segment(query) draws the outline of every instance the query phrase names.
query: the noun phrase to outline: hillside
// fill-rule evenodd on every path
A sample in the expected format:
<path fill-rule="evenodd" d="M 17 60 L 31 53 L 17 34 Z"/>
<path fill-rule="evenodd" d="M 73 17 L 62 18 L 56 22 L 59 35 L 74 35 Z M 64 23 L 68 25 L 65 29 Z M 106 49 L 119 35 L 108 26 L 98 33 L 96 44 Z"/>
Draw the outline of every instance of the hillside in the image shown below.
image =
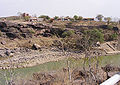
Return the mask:
<path fill-rule="evenodd" d="M 90 79 L 91 76 L 91 70 L 96 77 L 97 76 L 96 74 L 98 62 L 103 62 L 96 59 L 102 58 L 99 56 L 104 56 L 104 58 L 108 55 L 115 55 L 120 53 L 118 49 L 118 44 L 119 30 L 118 26 L 114 25 L 112 22 L 108 25 L 106 22 L 92 21 L 55 21 L 51 22 L 47 21 L 41 22 L 32 22 L 16 20 L 8 20 L 2 21 L 1 19 L 0 24 L 0 69 L 3 71 L 14 69 L 27 69 L 35 67 L 39 65 L 43 65 L 47 63 L 48 62 L 54 62 L 65 61 L 65 66 L 61 66 L 64 67 L 68 66 L 67 68 L 63 68 L 63 70 L 60 69 L 61 73 L 60 71 L 58 74 L 56 70 L 54 75 L 47 73 L 39 73 L 29 74 L 34 76 L 29 79 L 26 80 L 28 85 L 33 84 L 31 85 L 35 85 L 38 83 L 42 85 L 46 84 L 50 85 L 50 84 L 55 85 L 55 83 L 60 83 L 57 85 L 61 85 L 61 80 L 65 82 L 63 83 L 69 85 L 68 83 L 75 85 L 83 82 L 84 83 L 88 83 L 84 81 L 86 80 L 84 79 Z M 99 71 L 98 74 L 102 74 L 99 79 L 94 82 L 95 83 L 99 84 L 105 80 L 107 79 L 107 74 L 104 68 L 114 68 L 119 70 L 119 68 L 111 67 L 110 66 L 102 68 L 100 66 L 98 67 Z M 67 76 L 63 78 L 63 77 L 66 73 L 69 74 L 69 65 L 68 61 L 72 62 L 70 63 L 75 63 L 71 69 L 70 68 L 71 72 L 72 77 L 71 77 L 73 81 L 69 82 L 68 75 Z M 81 66 L 87 65 L 81 69 L 76 69 L 78 61 L 79 62 Z M 108 59 L 107 59 L 107 63 L 111 63 Z M 46 78 L 50 78 L 48 80 L 48 82 Z M 22 80 L 18 80 L 20 84 L 20 82 Z M 60 73 L 62 75 L 57 75 Z M 91 62 L 91 61 L 95 61 L 96 62 Z M 88 67 L 88 63 L 89 65 L 89 70 Z M 46 80 L 42 80 L 42 78 L 44 79 Z M 40 69 L 44 69 L 44 66 L 43 68 Z M 109 74 L 111 77 L 110 73 Z M 40 77 L 41 79 L 38 78 Z"/>

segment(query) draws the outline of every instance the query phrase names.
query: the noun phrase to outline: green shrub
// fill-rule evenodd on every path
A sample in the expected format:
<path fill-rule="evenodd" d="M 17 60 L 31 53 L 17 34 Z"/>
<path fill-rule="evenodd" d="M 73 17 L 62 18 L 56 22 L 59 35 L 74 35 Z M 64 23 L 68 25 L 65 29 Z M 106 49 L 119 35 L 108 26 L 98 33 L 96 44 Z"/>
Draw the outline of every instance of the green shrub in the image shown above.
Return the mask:
<path fill-rule="evenodd" d="M 73 19 L 78 20 L 82 20 L 84 18 L 81 16 L 74 15 Z"/>
<path fill-rule="evenodd" d="M 88 30 L 84 32 L 86 37 L 88 37 L 90 42 L 99 42 L 97 41 L 101 42 L 104 42 L 104 35 L 101 31 L 97 29 L 92 29 L 94 30 Z"/>
<path fill-rule="evenodd" d="M 70 31 L 66 31 L 62 33 L 62 37 L 64 38 L 68 36 L 70 36 L 76 33 L 72 30 L 68 30 Z"/>
<path fill-rule="evenodd" d="M 31 16 L 26 16 L 24 17 L 25 21 L 29 21 L 30 17 Z"/>
<path fill-rule="evenodd" d="M 112 38 L 109 40 L 116 40 L 118 37 L 119 36 L 115 33 L 110 36 Z"/>
<path fill-rule="evenodd" d="M 111 25 L 107 25 L 108 30 L 109 29 L 113 29 L 113 26 Z"/>
<path fill-rule="evenodd" d="M 65 29 L 63 28 L 53 28 L 55 29 L 50 29 L 50 30 L 52 34 L 57 36 L 58 37 L 62 37 L 62 33 L 63 33 Z"/>
<path fill-rule="evenodd" d="M 67 24 L 70 25 L 74 22 L 71 21 Z"/>
<path fill-rule="evenodd" d="M 118 34 L 117 33 L 113 33 L 113 34 L 110 33 L 105 35 L 105 40 L 108 41 L 112 41 L 117 39 L 118 38 Z"/>
<path fill-rule="evenodd" d="M 29 29 L 29 32 L 33 34 L 35 34 L 35 31 L 33 29 Z"/>
<path fill-rule="evenodd" d="M 57 16 L 55 16 L 54 19 L 56 20 L 60 17 Z"/>
<path fill-rule="evenodd" d="M 44 18 L 45 20 L 49 20 L 50 18 L 50 17 L 46 15 L 42 15 L 38 17 L 40 18 Z"/>

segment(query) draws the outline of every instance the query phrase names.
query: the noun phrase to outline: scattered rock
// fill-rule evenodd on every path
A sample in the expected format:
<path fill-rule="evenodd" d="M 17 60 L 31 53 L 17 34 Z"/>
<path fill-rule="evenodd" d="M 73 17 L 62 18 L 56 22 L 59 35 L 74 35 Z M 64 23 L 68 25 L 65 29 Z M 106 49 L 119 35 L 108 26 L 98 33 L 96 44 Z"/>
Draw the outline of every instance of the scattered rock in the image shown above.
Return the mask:
<path fill-rule="evenodd" d="M 16 38 L 20 38 L 20 34 L 19 33 L 7 32 L 6 35 L 10 38 L 14 38 L 12 39 Z"/>
<path fill-rule="evenodd" d="M 21 36 L 25 38 L 32 38 L 32 34 L 30 33 L 22 33 Z"/>
<path fill-rule="evenodd" d="M 32 49 L 37 50 L 41 50 L 41 46 L 37 44 L 33 44 Z"/>
<path fill-rule="evenodd" d="M 1 44 L 4 45 L 7 43 L 4 41 L 2 41 Z"/>
<path fill-rule="evenodd" d="M 10 50 L 8 50 L 4 53 L 8 56 L 13 56 L 13 52 Z"/>
<path fill-rule="evenodd" d="M 54 81 L 55 83 L 56 77 L 57 79 L 57 74 L 43 73 L 33 73 L 33 79 L 39 81 L 39 85 L 51 85 Z"/>
<path fill-rule="evenodd" d="M 5 55 L 6 50 L 4 49 L 0 49 L 0 57 L 7 57 L 6 53 Z"/>
<path fill-rule="evenodd" d="M 7 27 L 7 26 L 5 22 L 0 22 L 0 28 L 2 28 Z"/>

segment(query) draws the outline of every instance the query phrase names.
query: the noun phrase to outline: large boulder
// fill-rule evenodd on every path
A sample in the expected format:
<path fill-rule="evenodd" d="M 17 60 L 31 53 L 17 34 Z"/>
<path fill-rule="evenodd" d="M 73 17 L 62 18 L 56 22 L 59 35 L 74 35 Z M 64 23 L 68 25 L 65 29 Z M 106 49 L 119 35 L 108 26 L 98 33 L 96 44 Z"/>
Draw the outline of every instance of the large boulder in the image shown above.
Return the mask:
<path fill-rule="evenodd" d="M 6 43 L 5 41 L 1 41 L 0 43 L 3 45 L 7 44 Z"/>
<path fill-rule="evenodd" d="M 7 32 L 6 35 L 10 38 L 14 39 L 15 38 L 20 38 L 20 34 L 19 33 Z"/>
<path fill-rule="evenodd" d="M 8 27 L 6 26 L 8 25 L 4 22 L 0 22 L 0 28 Z"/>
<path fill-rule="evenodd" d="M 37 50 L 41 50 L 41 46 L 37 44 L 33 44 L 32 49 Z"/>
<path fill-rule="evenodd" d="M 20 28 L 19 30 L 23 33 L 30 33 L 34 32 L 34 29 L 32 28 Z"/>
<path fill-rule="evenodd" d="M 21 36 L 25 38 L 32 38 L 33 35 L 30 33 L 22 33 Z"/>

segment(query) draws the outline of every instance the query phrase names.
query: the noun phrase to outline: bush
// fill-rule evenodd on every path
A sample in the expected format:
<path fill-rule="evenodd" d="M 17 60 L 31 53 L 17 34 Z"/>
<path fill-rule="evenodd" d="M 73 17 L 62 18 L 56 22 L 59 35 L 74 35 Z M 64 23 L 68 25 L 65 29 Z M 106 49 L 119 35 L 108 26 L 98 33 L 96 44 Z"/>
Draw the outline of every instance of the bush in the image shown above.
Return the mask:
<path fill-rule="evenodd" d="M 29 29 L 29 32 L 33 34 L 35 34 L 35 31 L 33 29 Z"/>
<path fill-rule="evenodd" d="M 89 30 L 84 32 L 87 38 L 88 37 L 90 41 L 91 42 L 95 42 L 95 43 L 99 41 L 100 42 L 104 42 L 104 36 L 102 32 L 97 29 L 92 29 L 94 30 Z"/>
<path fill-rule="evenodd" d="M 100 41 L 98 42 L 104 42 L 104 36 L 102 32 L 97 29 L 92 29 L 94 30 L 87 30 L 83 32 L 85 34 L 81 35 L 76 34 L 72 31 L 65 31 L 62 35 L 64 38 L 62 40 L 64 44 L 64 49 L 73 50 L 83 51 L 91 49 L 96 43 L 96 42 Z"/>
<path fill-rule="evenodd" d="M 62 39 L 64 48 L 64 50 L 72 50 L 70 49 L 75 50 L 83 50 L 83 46 L 82 48 L 83 44 L 81 43 L 82 39 L 81 41 L 81 36 L 77 35 L 74 35 L 70 37 L 66 37 Z"/>
<path fill-rule="evenodd" d="M 24 17 L 25 21 L 29 21 L 30 17 L 31 16 L 26 16 Z"/>
<path fill-rule="evenodd" d="M 55 16 L 54 19 L 56 20 L 60 17 L 57 16 Z"/>
<path fill-rule="evenodd" d="M 90 40 L 86 37 L 79 35 L 75 35 L 77 34 L 74 35 L 70 37 L 66 37 L 62 39 L 63 43 L 64 50 L 71 50 L 83 52 L 86 50 L 90 49 L 92 47 L 90 41 L 89 43 Z"/>
<path fill-rule="evenodd" d="M 113 26 L 111 25 L 107 25 L 108 30 L 109 29 L 113 29 Z"/>
<path fill-rule="evenodd" d="M 76 33 L 72 30 L 68 30 L 70 31 L 66 31 L 62 33 L 62 37 L 64 38 L 68 36 L 74 35 Z"/>
<path fill-rule="evenodd" d="M 38 17 L 40 18 L 44 18 L 45 20 L 49 20 L 50 18 L 50 17 L 46 15 L 42 15 Z"/>
<path fill-rule="evenodd" d="M 50 29 L 50 31 L 52 34 L 57 36 L 58 37 L 62 37 L 62 33 L 64 32 L 64 28 L 53 28 L 55 29 Z"/>
<path fill-rule="evenodd" d="M 119 36 L 115 33 L 113 34 L 109 34 L 108 37 L 108 41 L 112 41 L 117 39 L 118 37 Z"/>
<path fill-rule="evenodd" d="M 111 35 L 112 40 L 116 40 L 118 37 L 119 36 L 115 33 Z"/>
<path fill-rule="evenodd" d="M 84 18 L 81 16 L 74 15 L 73 19 L 74 18 L 76 20 L 82 20 Z"/>

